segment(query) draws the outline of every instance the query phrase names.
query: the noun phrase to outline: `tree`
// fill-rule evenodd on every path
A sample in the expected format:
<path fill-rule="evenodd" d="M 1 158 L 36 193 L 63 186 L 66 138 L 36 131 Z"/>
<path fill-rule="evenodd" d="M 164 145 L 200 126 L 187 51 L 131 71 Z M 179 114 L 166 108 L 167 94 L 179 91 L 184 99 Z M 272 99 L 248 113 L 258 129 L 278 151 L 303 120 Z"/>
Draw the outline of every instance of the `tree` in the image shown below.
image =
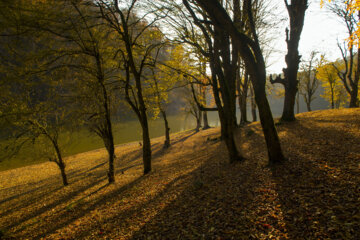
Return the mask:
<path fill-rule="evenodd" d="M 332 109 L 337 108 L 344 105 L 346 100 L 346 94 L 341 81 L 337 74 L 336 70 L 332 64 L 322 57 L 322 60 L 316 70 L 316 76 L 322 84 L 322 86 L 324 89 L 324 94 L 321 96 L 324 98 L 329 102 Z M 342 68 L 339 65 L 338 68 Z M 337 64 L 339 63 L 335 63 L 333 64 Z"/>
<path fill-rule="evenodd" d="M 243 158 L 236 146 L 235 142 L 236 122 L 236 90 L 235 75 L 237 67 L 238 57 L 238 52 L 231 49 L 230 38 L 221 28 L 214 29 L 206 15 L 194 2 L 184 0 L 183 3 L 187 11 L 183 11 L 182 6 L 175 2 L 161 1 L 168 4 L 167 9 L 175 9 L 174 14 L 170 17 L 168 23 L 177 34 L 177 36 L 182 42 L 187 44 L 192 49 L 194 54 L 200 61 L 199 72 L 202 77 L 200 78 L 191 74 L 186 74 L 189 82 L 193 82 L 200 86 L 211 85 L 217 108 L 209 108 L 201 104 L 196 93 L 197 89 L 194 85 L 194 102 L 200 111 L 198 118 L 201 118 L 201 111 L 209 111 L 218 110 L 221 126 L 221 135 L 228 149 L 230 163 L 231 162 L 242 160 Z M 205 74 L 207 66 L 211 72 L 211 78 Z M 162 5 L 157 9 L 163 9 Z"/>
<path fill-rule="evenodd" d="M 247 36 L 245 33 L 239 32 L 234 23 L 219 2 L 215 0 L 208 1 L 202 0 L 195 0 L 207 13 L 211 21 L 215 28 L 224 30 L 224 32 L 230 35 L 234 45 L 235 50 L 238 50 L 240 55 L 244 61 L 248 73 L 253 84 L 256 102 L 259 110 L 261 123 L 263 129 L 268 150 L 269 162 L 274 163 L 280 162 L 284 160 L 284 158 L 270 108 L 269 104 L 266 97 L 265 87 L 266 79 L 266 71 L 264 59 L 260 48 L 259 39 L 256 32 L 251 7 L 251 1 L 244 1 L 245 5 L 244 10 L 248 15 L 251 34 Z"/>
<path fill-rule="evenodd" d="M 165 131 L 165 137 L 164 148 L 170 147 L 170 131 L 169 124 L 167 119 L 166 106 L 169 102 L 169 92 L 177 87 L 182 85 L 182 81 L 183 77 L 182 72 L 186 72 L 187 65 L 183 47 L 180 45 L 175 45 L 171 44 L 169 45 L 165 45 L 161 48 L 158 48 L 157 54 L 154 58 L 154 66 L 150 68 L 151 72 L 152 72 L 150 80 L 146 81 L 151 87 L 147 89 L 150 92 L 147 95 L 151 96 L 148 102 L 148 107 L 152 112 L 153 118 L 157 118 L 160 113 L 164 121 Z"/>
<path fill-rule="evenodd" d="M 111 37 L 109 29 L 104 28 L 105 25 L 96 17 L 96 9 L 93 3 L 88 1 L 78 1 L 64 0 L 53 2 L 37 2 L 34 9 L 41 9 L 40 14 L 33 17 L 26 22 L 27 28 L 49 34 L 56 40 L 56 45 L 49 48 L 49 60 L 42 66 L 49 71 L 65 69 L 71 69 L 74 82 L 69 82 L 72 96 L 77 105 L 75 109 L 84 119 L 88 127 L 100 137 L 103 141 L 109 156 L 108 182 L 112 184 L 115 180 L 114 161 L 115 155 L 114 141 L 111 116 L 111 106 L 110 99 L 109 84 L 113 79 L 113 51 Z"/>
<path fill-rule="evenodd" d="M 339 1 L 333 0 L 328 0 L 328 2 L 329 2 L 327 6 L 331 9 L 334 7 L 330 5 L 332 4 L 336 5 L 337 4 L 341 5 L 344 4 L 346 5 L 346 10 L 344 9 L 347 14 L 350 18 L 356 18 L 359 16 L 360 12 L 360 1 L 358 0 Z M 349 44 L 349 46 L 359 46 L 360 33 L 360 29 L 358 25 L 351 34 L 347 40 Z M 326 1 L 322 0 L 320 2 L 321 7 L 323 7 Z"/>
<path fill-rule="evenodd" d="M 194 84 L 190 83 L 191 86 L 188 92 L 191 91 L 191 93 L 185 93 L 185 97 L 186 103 L 185 111 L 195 117 L 196 121 L 196 125 L 195 130 L 197 132 L 199 132 L 201 127 L 201 112 L 199 105 L 197 102 L 199 98 L 200 95 L 201 97 L 201 89 L 200 87 L 196 89 L 195 90 Z"/>
<path fill-rule="evenodd" d="M 36 4 L 28 4 L 23 10 L 21 1 L 15 1 L 13 2 L 3 2 L 6 11 L 0 13 L 1 22 L 7 22 L 6 27 L 1 29 L 0 65 L 1 79 L 0 84 L 3 91 L 1 95 L 0 116 L 1 128 L 5 142 L 3 150 L 4 157 L 10 157 L 16 154 L 26 145 L 43 144 L 42 153 L 44 155 L 52 162 L 56 163 L 59 168 L 64 186 L 68 185 L 65 160 L 63 159 L 61 135 L 76 123 L 70 111 L 70 103 L 64 99 L 62 95 L 65 91 L 64 86 L 65 75 L 69 72 L 60 70 L 49 71 L 42 66 L 49 60 L 47 47 L 53 45 L 54 41 L 50 39 L 48 34 L 35 33 L 23 22 L 28 22 L 33 17 L 37 17 L 37 15 L 32 16 L 32 11 Z"/>
<path fill-rule="evenodd" d="M 71 33 L 71 39 L 76 43 L 76 47 L 80 55 L 79 64 L 70 66 L 81 70 L 83 75 L 79 78 L 85 82 L 78 81 L 80 84 L 77 89 L 76 97 L 80 100 L 79 102 L 86 111 L 83 115 L 86 116 L 86 123 L 90 129 L 100 137 L 103 141 L 109 157 L 108 182 L 111 183 L 115 182 L 115 172 L 114 168 L 115 152 L 113 129 L 111 115 L 112 115 L 111 106 L 111 86 L 109 90 L 109 83 L 113 82 L 112 72 L 115 66 L 114 62 L 112 61 L 114 48 L 110 45 L 114 43 L 110 41 L 111 37 L 110 32 L 106 27 L 103 22 L 96 19 L 96 10 L 95 6 L 86 2 L 80 3 L 70 2 L 76 14 L 74 19 L 69 20 L 72 22 L 76 21 L 78 24 L 72 24 Z"/>
<path fill-rule="evenodd" d="M 1 95 L 0 116 L 1 128 L 4 134 L 3 141 L 2 157 L 10 158 L 20 152 L 23 147 L 42 143 L 44 146 L 42 149 L 43 158 L 47 157 L 50 161 L 55 163 L 59 168 L 64 186 L 68 186 L 68 181 L 65 168 L 66 166 L 62 152 L 62 145 L 60 142 L 60 136 L 74 124 L 74 119 L 70 111 L 70 104 L 62 98 L 61 93 L 64 91 L 63 86 L 63 76 L 64 72 L 56 71 L 39 74 L 32 74 L 33 68 L 41 68 L 41 63 L 37 57 L 42 56 L 39 52 L 43 49 L 33 48 L 29 49 L 29 42 L 24 41 L 25 45 L 15 41 L 16 47 L 8 45 L 14 55 L 6 55 L 7 63 L 3 62 L 1 72 L 6 75 L 1 79 L 0 85 L 5 92 Z M 27 36 L 23 36 L 29 40 L 31 37 Z"/>
<path fill-rule="evenodd" d="M 337 65 L 333 65 L 336 70 L 339 77 L 343 83 L 346 90 L 350 96 L 349 107 L 359 107 L 359 97 L 358 93 L 359 89 L 360 69 L 360 55 L 355 53 L 353 48 L 357 47 L 357 53 L 359 53 L 360 48 L 359 47 L 358 42 L 350 41 L 350 44 L 342 44 L 338 43 L 338 47 L 341 53 L 342 59 L 344 63 L 345 69 L 339 69 Z M 328 6 L 331 12 L 341 19 L 346 27 L 349 38 L 350 39 L 357 35 L 356 30 L 359 23 L 360 17 L 360 11 L 357 16 L 351 8 L 353 7 L 354 1 L 332 1 Z"/>
<path fill-rule="evenodd" d="M 316 76 L 316 68 L 315 64 L 316 58 L 315 58 L 317 53 L 313 50 L 310 55 L 310 59 L 305 63 L 303 63 L 301 67 L 303 71 L 299 74 L 300 76 L 300 92 L 303 97 L 307 107 L 307 111 L 311 111 L 311 103 L 315 98 L 315 93 L 319 85 L 319 82 Z"/>
<path fill-rule="evenodd" d="M 121 61 L 125 77 L 123 79 L 125 91 L 125 98 L 129 105 L 136 115 L 142 127 L 143 153 L 144 174 L 151 172 L 151 160 L 152 156 L 146 103 L 144 93 L 143 75 L 147 68 L 148 64 L 154 65 L 153 60 L 153 55 L 163 44 L 164 39 L 161 35 L 157 37 L 152 34 L 162 32 L 158 31 L 152 31 L 157 28 L 154 25 L 158 18 L 156 18 L 146 21 L 147 12 L 141 17 L 136 15 L 140 3 L 135 0 L 124 1 L 120 4 L 123 9 L 120 9 L 119 0 L 110 1 L 98 0 L 96 2 L 100 10 L 103 19 L 105 19 L 110 27 L 115 31 L 123 45 L 118 48 L 117 52 L 119 56 L 119 63 Z"/>
<path fill-rule="evenodd" d="M 294 106 L 295 108 L 295 100 L 298 89 L 298 82 L 297 75 L 301 56 L 299 54 L 298 49 L 300 38 L 304 23 L 305 13 L 308 6 L 308 0 L 291 0 L 290 4 L 285 0 L 285 4 L 289 15 L 290 25 L 290 31 L 287 27 L 285 33 L 286 33 L 287 55 L 285 56 L 285 60 L 287 67 L 283 69 L 284 77 L 282 79 L 280 75 L 274 79 L 270 78 L 271 83 L 279 83 L 283 85 L 285 90 L 285 94 L 283 111 L 281 119 L 283 121 L 294 121 L 295 119 Z"/>
<path fill-rule="evenodd" d="M 238 69 L 237 78 L 237 84 L 238 102 L 241 115 L 240 121 L 240 125 L 242 125 L 248 122 L 247 117 L 247 101 L 249 88 L 250 82 L 248 74 L 244 71 L 245 70 L 240 68 Z"/>

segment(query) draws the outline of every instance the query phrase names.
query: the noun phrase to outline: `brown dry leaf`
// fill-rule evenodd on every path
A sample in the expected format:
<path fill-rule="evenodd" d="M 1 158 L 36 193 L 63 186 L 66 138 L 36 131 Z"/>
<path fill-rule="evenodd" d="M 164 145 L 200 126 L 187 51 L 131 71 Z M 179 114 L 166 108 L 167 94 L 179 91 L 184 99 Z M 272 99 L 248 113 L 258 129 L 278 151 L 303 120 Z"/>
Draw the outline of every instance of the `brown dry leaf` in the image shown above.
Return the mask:
<path fill-rule="evenodd" d="M 0 172 L 0 228 L 4 239 L 193 239 L 359 239 L 360 219 L 360 178 L 360 109 L 342 109 L 299 114 L 296 122 L 277 125 L 284 151 L 289 161 L 272 168 L 268 167 L 264 140 L 259 123 L 250 124 L 241 130 L 238 141 L 247 159 L 242 163 L 229 164 L 225 147 L 220 141 L 207 141 L 219 137 L 219 129 L 210 129 L 197 133 L 189 131 L 172 135 L 173 144 L 167 151 L 162 148 L 163 138 L 153 139 L 153 171 L 146 176 L 142 175 L 141 149 L 137 143 L 121 145 L 116 148 L 116 183 L 108 186 L 106 176 L 106 151 L 101 149 L 67 158 L 70 187 L 62 187 L 58 169 L 52 163 L 47 163 Z"/>

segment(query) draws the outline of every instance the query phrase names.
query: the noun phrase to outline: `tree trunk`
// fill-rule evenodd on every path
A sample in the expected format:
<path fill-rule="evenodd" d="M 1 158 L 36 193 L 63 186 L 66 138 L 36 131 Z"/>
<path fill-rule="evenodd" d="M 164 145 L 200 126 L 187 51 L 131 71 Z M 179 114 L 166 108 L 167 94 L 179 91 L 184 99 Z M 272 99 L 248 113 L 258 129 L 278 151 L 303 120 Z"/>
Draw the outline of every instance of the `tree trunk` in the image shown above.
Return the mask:
<path fill-rule="evenodd" d="M 230 117 L 226 122 L 224 126 L 226 132 L 224 138 L 225 144 L 226 144 L 229 156 L 229 159 L 230 163 L 234 163 L 235 162 L 244 160 L 244 159 L 237 148 L 235 140 L 236 124 L 233 123 L 233 120 L 232 122 Z"/>
<path fill-rule="evenodd" d="M 297 75 L 299 67 L 300 57 L 298 49 L 300 38 L 304 23 L 305 12 L 308 6 L 307 0 L 291 0 L 290 5 L 286 0 L 285 2 L 289 17 L 290 23 L 290 31 L 286 28 L 286 34 L 287 54 L 285 57 L 285 61 L 288 67 L 282 71 L 284 71 L 285 80 L 284 88 L 285 86 L 285 95 L 283 113 L 280 121 L 296 121 L 294 111 L 296 94 L 298 90 L 298 84 Z"/>
<path fill-rule="evenodd" d="M 251 99 L 251 109 L 252 117 L 252 121 L 255 122 L 257 121 L 257 117 L 256 108 L 257 108 L 255 100 L 254 91 L 252 86 L 250 87 Z"/>
<path fill-rule="evenodd" d="M 295 87 L 291 86 L 286 86 L 287 84 L 285 86 L 285 96 L 283 110 L 281 121 L 294 121 L 296 120 L 295 117 L 294 109 L 296 96 L 297 90 L 298 92 L 296 85 Z"/>
<path fill-rule="evenodd" d="M 203 129 L 207 129 L 210 128 L 208 121 L 207 111 L 202 111 L 203 117 Z M 207 88 L 203 86 L 201 86 L 202 97 L 203 97 L 205 104 L 203 105 L 207 106 L 207 98 L 206 94 Z"/>
<path fill-rule="evenodd" d="M 256 104 L 253 99 L 251 102 L 252 121 L 255 122 L 257 121 L 257 119 Z"/>
<path fill-rule="evenodd" d="M 311 103 L 309 102 L 305 103 L 307 104 L 307 111 L 309 112 L 313 111 L 311 109 Z"/>
<path fill-rule="evenodd" d="M 166 148 L 170 147 L 170 129 L 168 123 L 167 116 L 165 111 L 161 110 L 161 113 L 163 117 L 165 126 L 165 137 L 164 148 Z"/>
<path fill-rule="evenodd" d="M 108 175 L 108 180 L 109 184 L 114 183 L 115 181 L 114 161 L 115 156 L 114 147 L 113 141 L 112 144 L 110 142 L 112 141 L 109 139 L 107 139 L 104 141 L 108 141 L 108 146 L 106 148 L 108 153 L 109 161 L 108 159 L 109 167 L 107 175 Z"/>
<path fill-rule="evenodd" d="M 296 103 L 297 109 L 297 115 L 299 113 L 300 109 L 300 101 L 299 97 L 300 97 L 299 91 L 297 91 Z"/>
<path fill-rule="evenodd" d="M 207 129 L 210 128 L 208 121 L 208 118 L 207 111 L 203 111 L 203 125 L 204 123 L 203 129 Z"/>
<path fill-rule="evenodd" d="M 142 124 L 143 142 L 143 159 L 144 171 L 144 175 L 150 172 L 151 170 L 151 160 L 152 156 L 151 149 L 151 144 L 149 132 L 148 123 L 146 116 L 145 118 L 143 118 L 141 122 Z"/>
<path fill-rule="evenodd" d="M 247 110 L 246 101 L 242 96 L 241 99 L 242 97 L 240 108 L 241 117 L 240 118 L 240 125 L 243 125 L 248 122 L 247 117 Z"/>
<path fill-rule="evenodd" d="M 65 170 L 65 165 L 59 165 L 59 166 L 61 173 L 63 184 L 65 186 L 69 185 L 68 184 L 68 182 Z"/>
<path fill-rule="evenodd" d="M 350 95 L 350 102 L 349 107 L 351 108 L 355 108 L 359 107 L 358 96 L 358 86 L 356 85 L 354 85 L 352 89 L 352 91 Z"/>
<path fill-rule="evenodd" d="M 359 88 L 360 70 L 360 46 L 358 46 L 356 66 L 355 77 L 354 75 L 355 79 L 353 81 L 352 87 L 352 91 L 350 95 L 350 103 L 349 107 L 352 108 L 360 107 L 359 106 L 358 92 Z M 358 18 L 360 21 L 360 11 L 358 11 Z"/>
<path fill-rule="evenodd" d="M 260 119 L 265 138 L 267 146 L 269 161 L 270 164 L 275 164 L 284 160 L 284 157 L 282 153 L 280 142 L 274 123 L 270 107 L 265 94 L 260 91 L 255 89 L 255 96 L 257 104 L 259 111 Z"/>
<path fill-rule="evenodd" d="M 61 172 L 62 179 L 64 187 L 65 186 L 69 185 L 68 184 L 67 176 L 65 170 L 65 166 L 66 166 L 64 161 L 63 160 L 61 152 L 59 147 L 57 143 L 57 141 L 51 140 L 55 149 L 57 158 L 57 160 L 56 162 Z"/>
<path fill-rule="evenodd" d="M 200 131 L 201 125 L 201 111 L 200 111 L 198 116 L 196 116 L 196 126 L 195 131 L 198 132 Z"/>
<path fill-rule="evenodd" d="M 247 101 L 248 87 L 249 77 L 248 79 L 248 75 L 245 71 L 245 77 L 242 91 L 241 92 L 240 85 L 241 84 L 238 84 L 239 100 L 239 105 L 241 116 L 240 121 L 240 125 L 242 125 L 248 122 L 247 117 Z"/>
<path fill-rule="evenodd" d="M 104 140 L 107 141 L 107 145 L 106 147 L 108 152 L 109 158 L 108 180 L 109 184 L 115 182 L 115 178 L 114 163 L 115 154 L 114 139 L 112 129 L 112 125 L 110 117 L 109 107 L 106 101 L 106 108 L 105 106 L 106 113 L 107 135 L 107 139 Z"/>
<path fill-rule="evenodd" d="M 334 109 L 335 108 L 334 99 L 334 89 L 332 86 L 331 91 L 331 108 Z"/>

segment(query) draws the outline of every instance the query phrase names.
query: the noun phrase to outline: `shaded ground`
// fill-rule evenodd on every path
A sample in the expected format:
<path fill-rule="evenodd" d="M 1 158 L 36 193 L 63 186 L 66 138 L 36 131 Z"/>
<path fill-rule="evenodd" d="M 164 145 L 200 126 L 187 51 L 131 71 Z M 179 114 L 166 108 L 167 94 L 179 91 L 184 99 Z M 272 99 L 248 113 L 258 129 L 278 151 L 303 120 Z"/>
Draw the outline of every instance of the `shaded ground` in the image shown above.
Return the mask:
<path fill-rule="evenodd" d="M 174 144 L 169 150 L 162 150 L 162 138 L 153 140 L 153 172 L 143 177 L 140 146 L 136 143 L 117 146 L 116 184 L 108 186 L 106 176 L 106 155 L 104 150 L 93 151 L 67 158 L 70 187 L 62 187 L 58 170 L 54 164 L 46 163 L 8 171 L 0 172 L 0 227 L 6 238 L 25 239 L 197 239 L 359 239 L 360 221 L 360 109 L 353 110 L 345 109 L 299 114 L 297 122 L 278 125 L 278 130 L 288 161 L 276 167 L 268 168 L 264 140 L 258 123 L 251 124 L 242 129 L 237 140 L 247 160 L 237 164 L 228 164 L 225 148 L 221 142 L 212 140 L 219 136 L 219 129 L 211 129 L 195 133 L 190 131 L 172 135 Z"/>

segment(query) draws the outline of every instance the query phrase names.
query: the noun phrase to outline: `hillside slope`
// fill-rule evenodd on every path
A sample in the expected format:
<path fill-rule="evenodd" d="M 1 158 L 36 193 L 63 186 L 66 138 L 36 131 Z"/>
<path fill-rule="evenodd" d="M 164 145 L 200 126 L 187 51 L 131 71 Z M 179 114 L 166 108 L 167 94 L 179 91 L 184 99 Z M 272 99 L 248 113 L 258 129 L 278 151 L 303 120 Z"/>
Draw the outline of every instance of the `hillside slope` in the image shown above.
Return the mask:
<path fill-rule="evenodd" d="M 142 175 L 141 147 L 136 143 L 117 146 L 116 183 L 108 186 L 106 176 L 106 151 L 98 150 L 73 156 L 66 159 L 70 186 L 62 187 L 58 170 L 54 164 L 46 163 L 0 172 L 0 228 L 4 239 L 96 239 L 311 239 L 359 239 L 360 217 L 360 109 L 345 109 L 321 111 L 299 114 L 297 122 L 277 125 L 284 151 L 289 161 L 270 169 L 267 165 L 266 150 L 259 123 L 250 124 L 239 131 L 237 141 L 247 159 L 242 163 L 229 164 L 224 145 L 215 139 L 219 136 L 219 129 L 214 128 L 197 133 L 190 131 L 172 135 L 173 145 L 167 150 L 162 149 L 163 138 L 153 139 L 153 171 L 146 176 Z"/>

